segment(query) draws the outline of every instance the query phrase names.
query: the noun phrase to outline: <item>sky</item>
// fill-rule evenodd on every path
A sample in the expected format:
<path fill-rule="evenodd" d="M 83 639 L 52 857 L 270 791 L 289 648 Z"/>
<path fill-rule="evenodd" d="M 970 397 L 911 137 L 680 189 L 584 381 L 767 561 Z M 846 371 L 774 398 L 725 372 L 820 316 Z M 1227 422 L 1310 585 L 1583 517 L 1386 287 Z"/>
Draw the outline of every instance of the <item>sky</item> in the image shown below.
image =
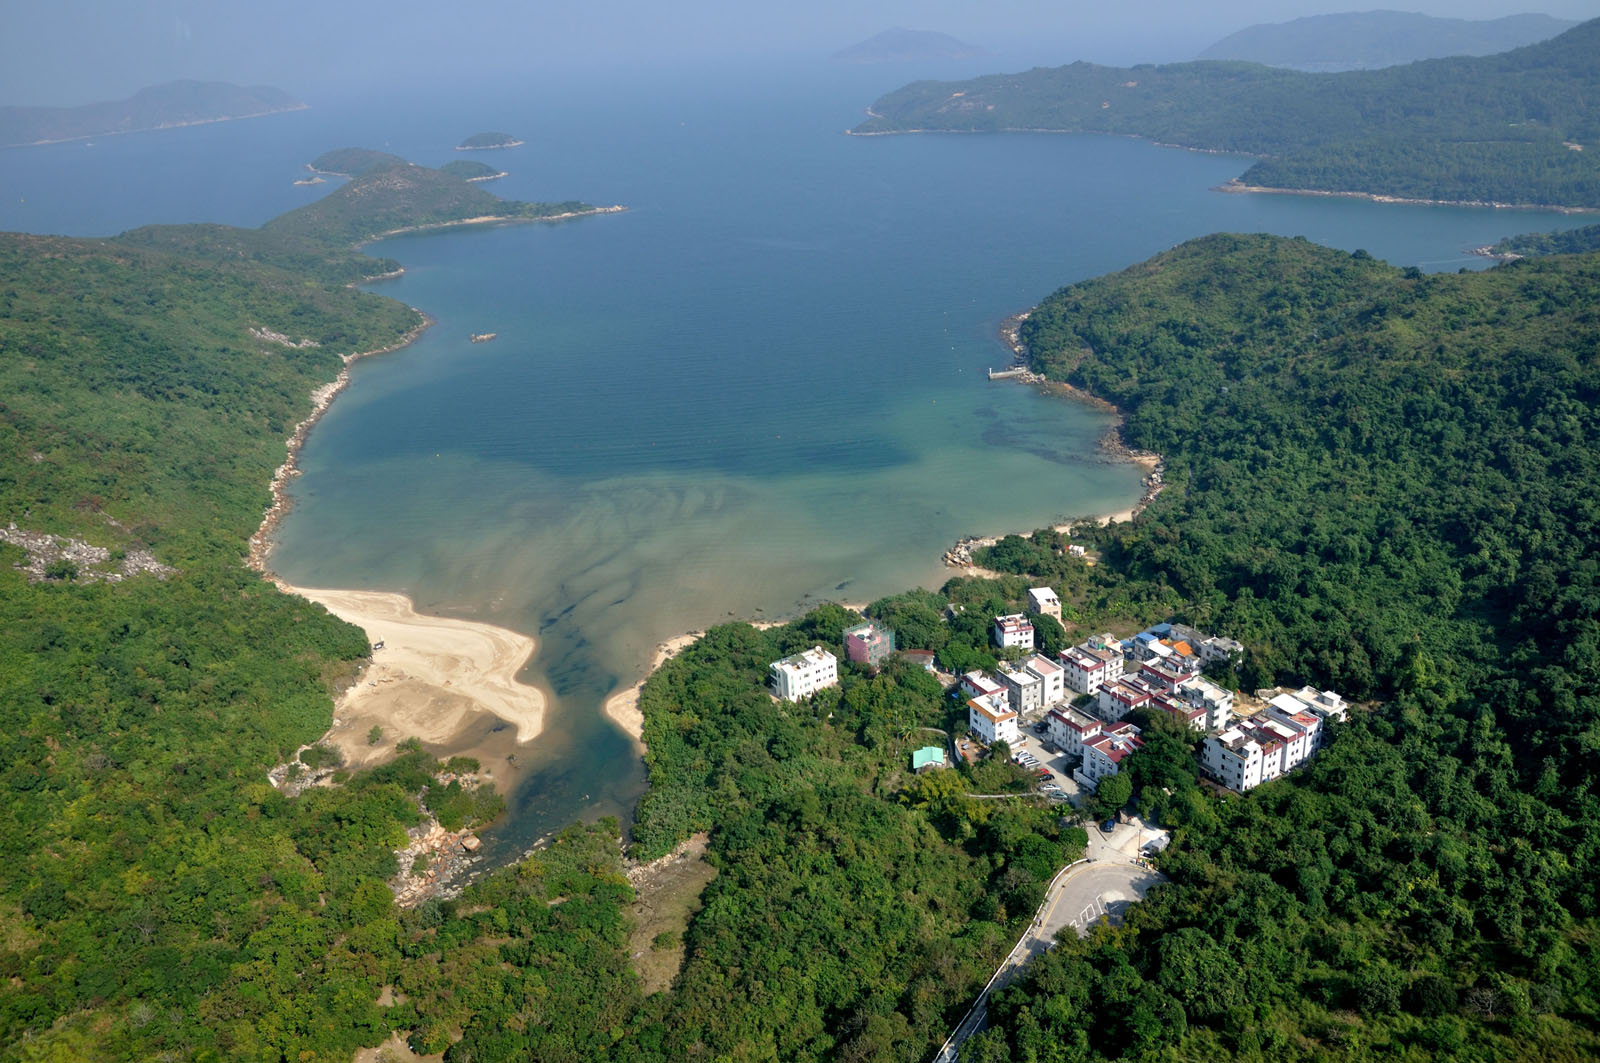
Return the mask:
<path fill-rule="evenodd" d="M 0 105 L 67 105 L 124 97 L 141 87 L 179 77 L 274 85 L 301 97 L 388 76 L 499 77 L 535 66 L 544 70 L 666 67 L 778 56 L 826 55 L 893 26 L 942 31 L 989 50 L 999 71 L 1085 60 L 1116 64 L 1186 60 L 1217 39 L 1251 24 L 1352 9 L 1313 0 L 1125 0 L 1120 5 L 1074 0 L 817 0 L 802 4 L 765 5 L 744 0 L 474 0 L 458 5 L 436 0 L 0 0 Z M 1531 9 L 1493 0 L 1429 0 L 1394 6 L 1440 16 L 1490 19 Z M 1600 16 L 1600 0 L 1545 0 L 1532 10 L 1576 20 Z"/>

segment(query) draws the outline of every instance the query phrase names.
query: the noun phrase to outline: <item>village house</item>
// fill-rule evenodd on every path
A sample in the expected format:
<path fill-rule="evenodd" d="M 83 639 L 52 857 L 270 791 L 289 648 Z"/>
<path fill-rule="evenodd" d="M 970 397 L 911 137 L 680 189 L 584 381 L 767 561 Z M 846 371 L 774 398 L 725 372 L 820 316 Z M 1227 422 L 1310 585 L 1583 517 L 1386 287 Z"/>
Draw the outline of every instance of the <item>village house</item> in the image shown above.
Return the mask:
<path fill-rule="evenodd" d="M 1009 614 L 996 617 L 993 629 L 993 636 L 997 645 L 1003 648 L 1016 647 L 1031 649 L 1035 647 L 1035 634 L 1033 626 L 1023 614 Z"/>
<path fill-rule="evenodd" d="M 1046 719 L 1050 741 L 1068 757 L 1081 756 L 1085 741 L 1098 736 L 1104 727 L 1102 721 L 1070 707 L 1062 707 L 1050 710 Z"/>
<path fill-rule="evenodd" d="M 1264 711 L 1239 722 L 1206 740 L 1202 752 L 1202 767 L 1207 775 L 1229 788 L 1242 793 L 1294 769 L 1316 754 L 1325 743 L 1327 718 L 1343 719 L 1343 700 L 1338 694 L 1305 688 L 1293 695 L 1279 695 Z M 1306 702 L 1317 702 L 1328 710 L 1325 716 L 1311 709 Z"/>
<path fill-rule="evenodd" d="M 1234 703 L 1234 692 L 1221 687 L 1203 677 L 1196 677 L 1186 682 L 1179 693 L 1188 704 L 1205 712 L 1205 722 L 1201 730 L 1217 731 L 1225 728 L 1231 722 Z"/>
<path fill-rule="evenodd" d="M 1029 672 L 1038 677 L 1042 685 L 1041 699 L 1043 707 L 1050 707 L 1064 700 L 1066 694 L 1065 679 L 1065 671 L 1062 666 L 1040 654 L 1033 654 L 1022 662 L 1022 667 Z"/>
<path fill-rule="evenodd" d="M 912 755 L 912 771 L 917 774 L 922 774 L 948 766 L 947 756 L 943 748 L 939 746 L 926 746 L 914 751 Z"/>
<path fill-rule="evenodd" d="M 1014 671 L 1002 666 L 996 674 L 1006 688 L 1008 704 L 1013 711 L 1019 714 L 1024 714 L 1043 708 L 1043 683 L 1038 675 L 1025 668 Z"/>
<path fill-rule="evenodd" d="M 1146 682 L 1138 676 L 1129 676 L 1100 689 L 1097 702 L 1097 712 L 1102 719 L 1113 722 L 1122 720 L 1128 713 L 1149 703 L 1156 691 Z"/>
<path fill-rule="evenodd" d="M 1139 729 L 1132 724 L 1124 722 L 1106 726 L 1099 735 L 1084 741 L 1082 766 L 1074 771 L 1074 779 L 1091 792 L 1097 790 L 1100 780 L 1119 771 L 1123 761 L 1143 747 Z"/>
<path fill-rule="evenodd" d="M 1064 671 L 1065 685 L 1076 693 L 1095 695 L 1107 684 L 1122 678 L 1126 662 L 1120 652 L 1083 645 L 1071 647 L 1059 652 L 1057 657 Z"/>
<path fill-rule="evenodd" d="M 1047 586 L 1038 588 L 1030 588 L 1027 593 L 1028 599 L 1028 614 L 1033 615 L 1048 615 L 1057 621 L 1061 621 L 1061 602 L 1055 591 Z"/>
<path fill-rule="evenodd" d="M 1004 695 L 990 694 L 968 700 L 969 716 L 969 728 L 974 736 L 986 744 L 992 745 L 999 740 L 1015 745 L 1019 740 L 1018 714 L 1012 710 Z"/>
<path fill-rule="evenodd" d="M 895 636 L 894 631 L 871 620 L 846 629 L 843 634 L 847 657 L 850 661 L 865 664 L 876 670 L 895 649 Z"/>
<path fill-rule="evenodd" d="M 964 674 L 959 682 L 959 689 L 962 696 L 968 699 L 978 698 L 990 695 L 998 695 L 1003 698 L 1007 695 L 1003 684 L 992 679 L 981 671 L 975 670 Z"/>
<path fill-rule="evenodd" d="M 827 687 L 838 685 L 837 658 L 818 645 L 809 650 L 795 654 L 772 663 L 768 668 L 773 691 L 782 700 L 797 701 Z"/>

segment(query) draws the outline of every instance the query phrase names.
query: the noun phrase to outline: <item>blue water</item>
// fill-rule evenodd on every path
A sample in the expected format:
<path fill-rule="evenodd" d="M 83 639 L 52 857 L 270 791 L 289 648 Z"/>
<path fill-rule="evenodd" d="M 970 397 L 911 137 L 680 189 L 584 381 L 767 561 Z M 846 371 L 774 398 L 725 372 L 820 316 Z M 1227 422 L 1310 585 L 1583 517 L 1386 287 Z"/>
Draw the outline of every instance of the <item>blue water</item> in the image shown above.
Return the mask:
<path fill-rule="evenodd" d="M 635 680 L 657 641 L 731 617 L 787 616 L 820 599 L 857 602 L 947 577 L 937 557 L 959 535 L 1001 532 L 1125 508 L 1139 493 L 1136 470 L 1104 461 L 1094 445 L 1110 424 L 1103 414 L 982 376 L 1008 359 L 996 325 L 1064 283 L 1124 267 L 1190 237 L 1218 230 L 1281 232 L 1433 270 L 1487 266 L 1464 250 L 1514 232 L 1584 225 L 1588 217 L 1211 192 L 1249 160 L 1165 149 L 1123 138 L 1045 135 L 846 138 L 865 104 L 917 71 L 816 66 L 655 75 L 647 82 L 405 87 L 381 97 L 317 101 L 313 110 L 263 119 L 0 153 L 0 227 L 98 236 L 158 220 L 256 224 L 327 191 L 291 185 L 305 161 L 334 146 L 369 145 L 438 165 L 468 132 L 506 128 L 526 146 L 481 157 L 512 172 L 489 188 L 506 197 L 627 204 L 630 212 L 557 224 L 452 231 L 390 239 L 372 250 L 404 262 L 406 276 L 373 287 L 428 311 L 439 324 L 406 352 L 356 363 L 352 384 L 311 436 L 273 566 L 294 583 L 407 591 L 422 609 L 489 620 L 536 635 L 541 648 L 525 674 L 553 698 L 544 736 L 517 753 L 521 780 L 490 848 L 501 856 L 577 816 L 627 815 L 643 786 L 642 762 L 598 708 L 609 691 Z M 468 744 L 504 752 L 510 736 L 485 727 Z M 479 330 L 500 334 L 491 344 L 467 342 Z"/>

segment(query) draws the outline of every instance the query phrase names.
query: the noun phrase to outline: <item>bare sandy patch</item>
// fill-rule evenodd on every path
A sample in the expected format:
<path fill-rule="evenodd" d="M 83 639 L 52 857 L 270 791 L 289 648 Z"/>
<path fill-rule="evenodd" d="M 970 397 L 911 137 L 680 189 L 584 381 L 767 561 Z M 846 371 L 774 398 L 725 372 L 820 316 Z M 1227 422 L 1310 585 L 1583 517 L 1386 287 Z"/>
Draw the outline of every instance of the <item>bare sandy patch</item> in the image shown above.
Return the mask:
<path fill-rule="evenodd" d="M 528 635 L 481 622 L 418 614 L 408 596 L 386 592 L 285 587 L 286 591 L 319 603 L 333 614 L 362 628 L 375 648 L 372 663 L 340 699 L 335 709 L 336 723 L 325 740 L 343 751 L 348 766 L 362 767 L 390 757 L 395 742 L 410 736 L 453 753 L 484 752 L 487 736 L 507 732 L 517 745 L 534 740 L 544 728 L 545 694 L 537 687 L 516 678 L 538 646 Z M 368 737 L 374 725 L 382 730 L 380 742 L 370 744 Z M 503 781 L 510 767 L 498 765 L 492 773 Z"/>

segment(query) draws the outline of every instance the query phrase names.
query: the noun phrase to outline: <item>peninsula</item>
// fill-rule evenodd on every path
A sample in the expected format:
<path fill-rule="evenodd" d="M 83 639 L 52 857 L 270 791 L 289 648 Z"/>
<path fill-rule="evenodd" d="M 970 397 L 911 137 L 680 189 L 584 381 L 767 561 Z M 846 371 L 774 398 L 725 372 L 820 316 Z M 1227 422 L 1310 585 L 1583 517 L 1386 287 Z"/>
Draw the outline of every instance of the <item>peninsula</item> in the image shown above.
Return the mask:
<path fill-rule="evenodd" d="M 180 81 L 168 82 L 141 90 L 128 99 L 70 107 L 0 107 L 0 147 L 16 147 L 241 119 L 303 109 L 308 105 L 273 87 L 243 87 L 224 82 Z"/>
<path fill-rule="evenodd" d="M 507 173 L 475 160 L 456 160 L 446 164 L 440 168 L 442 172 L 469 182 L 479 182 L 493 180 L 507 176 Z"/>
<path fill-rule="evenodd" d="M 1165 144 L 1261 157 L 1238 178 L 1243 188 L 1346 193 L 1438 202 L 1600 209 L 1600 151 L 1583 149 L 1600 142 L 1600 117 L 1590 102 L 1600 90 L 1600 20 L 1592 20 L 1544 42 L 1494 56 L 1436 59 L 1388 69 L 1315 74 L 1235 62 L 1198 62 L 1119 69 L 1087 63 L 954 82 L 918 81 L 876 100 L 854 133 L 1047 131 L 1108 133 L 1143 137 Z"/>

